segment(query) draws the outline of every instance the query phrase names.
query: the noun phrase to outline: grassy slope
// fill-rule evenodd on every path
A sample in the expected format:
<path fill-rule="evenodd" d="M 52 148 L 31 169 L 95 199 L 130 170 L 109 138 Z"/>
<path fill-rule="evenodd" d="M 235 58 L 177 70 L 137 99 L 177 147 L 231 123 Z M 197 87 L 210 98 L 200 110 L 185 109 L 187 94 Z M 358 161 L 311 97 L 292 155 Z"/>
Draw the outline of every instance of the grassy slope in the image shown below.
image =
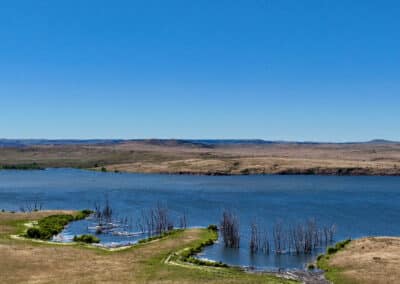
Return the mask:
<path fill-rule="evenodd" d="M 400 278 L 400 238 L 388 237 L 370 237 L 351 241 L 351 243 L 336 253 L 329 255 L 324 255 L 318 262 L 318 266 L 325 271 L 326 278 L 335 284 L 355 284 L 360 283 L 364 284 L 381 283 L 397 283 Z"/>
<path fill-rule="evenodd" d="M 114 282 L 125 283 L 242 283 L 295 283 L 267 275 L 248 274 L 231 268 L 215 268 L 191 265 L 173 265 L 164 262 L 168 257 L 175 252 L 188 247 L 196 246 L 213 237 L 213 232 L 203 229 L 197 229 L 178 232 L 163 239 L 152 242 L 141 244 L 126 250 L 113 252 L 90 248 L 83 245 L 66 246 L 32 242 L 28 241 L 11 239 L 8 235 L 22 232 L 24 223 L 30 220 L 34 220 L 55 213 L 49 212 L 40 212 L 28 214 L 22 214 L 0 213 L 0 274 L 0 283 L 91 283 L 95 282 L 110 283 Z"/>
<path fill-rule="evenodd" d="M 352 280 L 347 278 L 343 275 L 344 269 L 342 269 L 338 267 L 334 267 L 330 265 L 330 261 L 332 256 L 334 255 L 325 255 L 320 259 L 318 261 L 318 268 L 324 270 L 326 279 L 330 281 L 331 283 L 336 284 L 349 284 L 356 283 Z M 336 254 L 340 255 L 340 252 Z"/>

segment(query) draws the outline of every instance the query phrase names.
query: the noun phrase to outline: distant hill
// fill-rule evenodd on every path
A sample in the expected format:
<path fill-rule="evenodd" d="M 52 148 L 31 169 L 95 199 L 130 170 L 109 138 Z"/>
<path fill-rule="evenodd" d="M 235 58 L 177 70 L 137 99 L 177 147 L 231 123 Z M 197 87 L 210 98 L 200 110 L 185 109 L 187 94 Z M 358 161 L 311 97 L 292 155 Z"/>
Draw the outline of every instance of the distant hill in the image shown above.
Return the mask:
<path fill-rule="evenodd" d="M 44 145 L 73 145 L 96 144 L 115 144 L 120 143 L 125 140 L 115 139 L 117 140 L 99 139 L 89 139 L 85 140 L 75 139 L 65 139 L 67 140 L 59 139 L 53 139 L 55 140 L 47 139 L 0 139 L 0 147 L 21 147 L 25 146 Z"/>
<path fill-rule="evenodd" d="M 155 145 L 166 146 L 178 146 L 182 145 L 189 146 L 196 146 L 209 147 L 223 145 L 256 145 L 279 144 L 298 144 L 302 145 L 337 144 L 398 144 L 399 142 L 381 139 L 376 139 L 365 142 L 342 142 L 338 143 L 334 142 L 311 142 L 305 141 L 301 142 L 295 141 L 274 141 L 258 139 L 0 139 L 0 147 L 22 147 L 40 145 L 110 145 L 131 142 L 142 142 Z"/>
<path fill-rule="evenodd" d="M 395 144 L 400 143 L 400 142 L 393 141 L 389 140 L 381 139 L 376 139 L 372 140 L 365 143 L 372 144 Z"/>

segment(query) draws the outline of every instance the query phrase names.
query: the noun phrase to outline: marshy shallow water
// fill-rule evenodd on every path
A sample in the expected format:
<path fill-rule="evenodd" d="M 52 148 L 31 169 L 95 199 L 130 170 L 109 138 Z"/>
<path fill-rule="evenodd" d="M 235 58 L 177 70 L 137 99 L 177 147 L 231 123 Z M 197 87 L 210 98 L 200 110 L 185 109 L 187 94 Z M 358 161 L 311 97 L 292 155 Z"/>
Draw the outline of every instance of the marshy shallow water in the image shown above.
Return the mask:
<path fill-rule="evenodd" d="M 46 209 L 93 209 L 95 202 L 103 202 L 107 196 L 114 211 L 114 221 L 120 222 L 119 226 L 108 233 L 99 235 L 102 243 L 109 246 L 133 243 L 147 236 L 139 233 L 136 224 L 143 211 L 154 207 L 159 201 L 168 208 L 174 220 L 178 220 L 186 211 L 188 226 L 207 226 L 211 224 L 220 224 L 223 210 L 229 210 L 235 213 L 239 220 L 241 237 L 239 249 L 226 249 L 221 240 L 216 244 L 206 248 L 200 257 L 224 262 L 228 264 L 273 270 L 280 269 L 301 269 L 324 249 L 323 245 L 307 255 L 282 254 L 276 255 L 272 252 L 268 255 L 261 252 L 251 255 L 249 248 L 250 224 L 256 221 L 261 228 L 266 228 L 271 236 L 273 225 L 280 221 L 286 226 L 313 219 L 321 226 L 336 224 L 335 241 L 351 238 L 379 235 L 396 236 L 400 235 L 400 177 L 276 176 L 197 176 L 105 173 L 71 169 L 50 169 L 42 171 L 0 171 L 0 209 L 16 210 L 34 200 L 39 200 Z M 92 219 L 71 223 L 62 234 L 63 241 L 67 241 L 77 234 L 94 233 L 96 222 Z"/>

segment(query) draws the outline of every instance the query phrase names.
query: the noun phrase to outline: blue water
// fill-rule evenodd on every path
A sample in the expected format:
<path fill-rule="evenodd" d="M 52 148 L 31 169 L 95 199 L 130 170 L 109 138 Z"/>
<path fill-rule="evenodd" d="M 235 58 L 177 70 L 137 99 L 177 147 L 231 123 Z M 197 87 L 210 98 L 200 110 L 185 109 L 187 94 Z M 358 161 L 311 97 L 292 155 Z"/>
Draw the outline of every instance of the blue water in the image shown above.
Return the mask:
<path fill-rule="evenodd" d="M 0 171 L 0 209 L 17 210 L 28 201 L 33 200 L 40 200 L 46 209 L 92 209 L 95 201 L 102 202 L 107 194 L 116 213 L 117 218 L 127 218 L 129 223 L 135 224 L 143 208 L 154 207 L 158 201 L 169 207 L 174 218 L 187 211 L 189 226 L 205 226 L 219 223 L 224 209 L 232 210 L 239 216 L 241 233 L 241 246 L 238 250 L 224 248 L 221 241 L 215 245 L 207 248 L 200 256 L 234 265 L 251 266 L 262 269 L 293 268 L 302 268 L 315 257 L 316 253 L 310 256 L 286 254 L 277 256 L 273 254 L 267 255 L 260 253 L 253 255 L 249 254 L 248 244 L 250 225 L 254 220 L 270 231 L 277 220 L 282 220 L 286 225 L 314 218 L 320 224 L 336 224 L 337 228 L 336 240 L 374 235 L 400 235 L 400 177 L 354 177 L 315 176 L 199 176 L 105 173 L 71 169 L 50 169 L 43 171 Z M 86 233 L 93 222 L 85 220 L 71 225 L 65 232 L 65 237 L 71 237 L 77 232 Z M 141 236 L 125 237 L 117 237 L 109 234 L 101 236 L 103 243 L 122 242 L 135 242 Z M 127 231 L 137 231 L 134 225 Z"/>

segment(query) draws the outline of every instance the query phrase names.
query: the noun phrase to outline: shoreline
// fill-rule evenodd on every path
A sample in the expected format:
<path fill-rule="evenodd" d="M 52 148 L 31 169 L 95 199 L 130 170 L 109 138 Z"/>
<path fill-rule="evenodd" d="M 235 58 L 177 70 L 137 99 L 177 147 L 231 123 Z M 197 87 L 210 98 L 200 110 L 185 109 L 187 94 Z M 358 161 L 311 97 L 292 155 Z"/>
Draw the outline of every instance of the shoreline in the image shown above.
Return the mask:
<path fill-rule="evenodd" d="M 38 169 L 0 169 L 0 172 L 13 171 L 40 171 L 52 169 L 71 169 L 92 171 L 105 173 L 144 174 L 149 175 L 153 174 L 160 175 L 197 176 L 337 176 L 344 177 L 349 176 L 372 177 L 400 177 L 400 171 L 395 173 L 375 172 L 371 172 L 370 169 L 355 168 L 342 169 L 344 168 L 336 169 L 323 168 L 302 170 L 290 169 L 278 172 L 248 172 L 244 173 L 211 171 L 210 172 L 190 171 L 140 171 L 118 170 L 106 169 L 111 166 L 105 166 L 106 170 L 104 170 L 93 168 L 69 167 L 45 167 Z"/>

